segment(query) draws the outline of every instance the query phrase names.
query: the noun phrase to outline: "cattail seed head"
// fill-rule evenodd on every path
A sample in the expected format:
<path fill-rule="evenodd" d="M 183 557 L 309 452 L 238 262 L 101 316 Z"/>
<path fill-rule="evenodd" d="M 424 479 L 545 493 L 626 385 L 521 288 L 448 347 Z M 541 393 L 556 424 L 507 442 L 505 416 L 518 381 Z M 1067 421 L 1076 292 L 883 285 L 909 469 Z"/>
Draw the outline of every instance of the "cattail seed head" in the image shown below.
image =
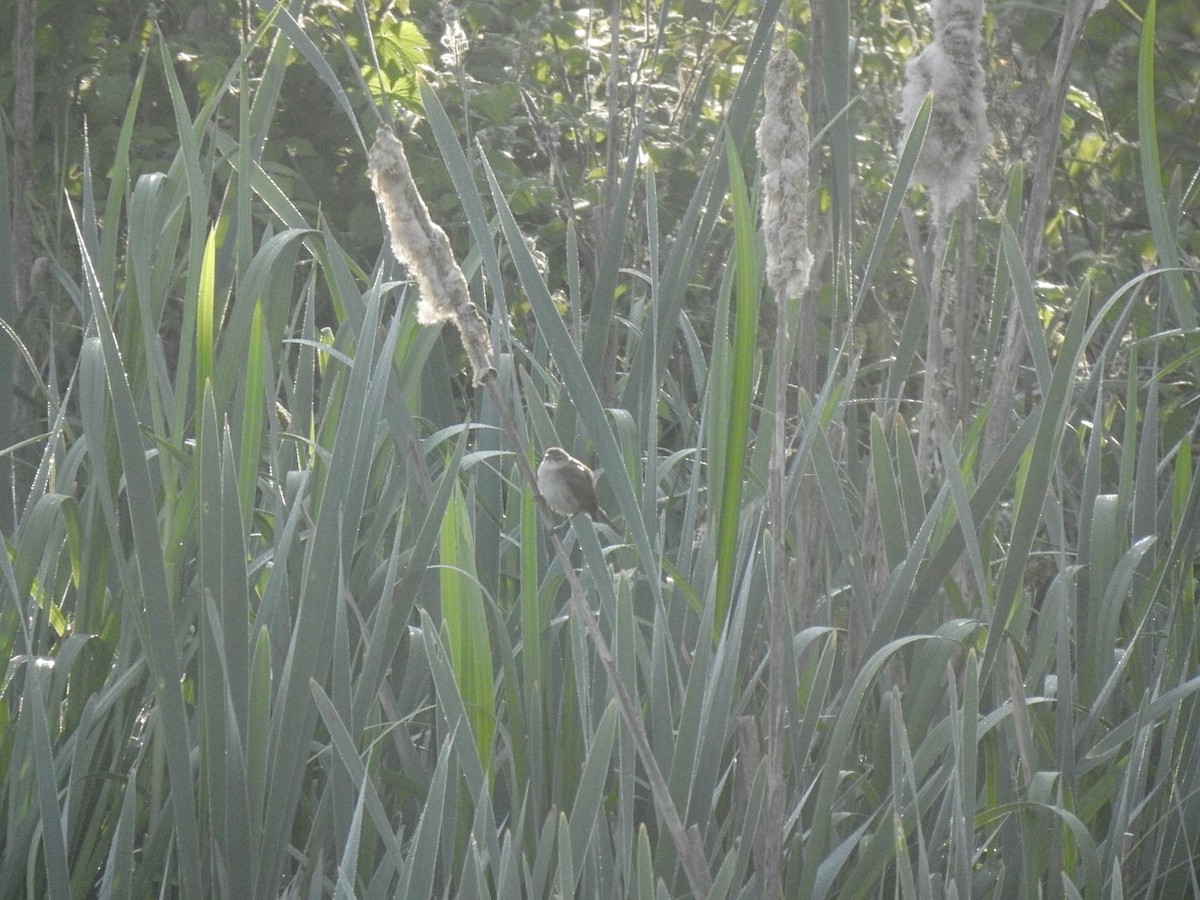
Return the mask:
<path fill-rule="evenodd" d="M 383 209 L 394 255 L 409 267 L 416 279 L 420 294 L 418 305 L 418 322 L 428 325 L 451 319 L 457 326 L 473 370 L 474 382 L 479 385 L 490 371 L 491 344 L 486 325 L 470 299 L 466 278 L 454 257 L 449 240 L 443 229 L 431 220 L 427 207 L 414 182 L 402 144 L 388 128 L 380 128 L 368 157 L 372 187 Z"/>
<path fill-rule="evenodd" d="M 807 239 L 807 208 L 809 140 L 806 111 L 801 98 L 802 70 L 798 59 L 791 50 L 785 49 L 774 54 L 768 64 L 764 84 L 765 102 L 763 116 L 757 132 L 757 146 L 763 169 L 763 229 L 767 258 L 767 279 L 778 300 L 801 297 L 808 284 L 812 261 Z"/>
<path fill-rule="evenodd" d="M 906 127 L 911 126 L 927 94 L 933 92 L 933 103 L 929 125 L 915 174 L 929 189 L 939 214 L 948 214 L 964 199 L 977 179 L 984 151 L 990 142 L 983 89 L 984 74 L 980 59 L 980 30 L 983 12 L 983 0 L 932 0 L 934 42 L 906 64 L 906 83 L 903 89 L 899 118 Z"/>

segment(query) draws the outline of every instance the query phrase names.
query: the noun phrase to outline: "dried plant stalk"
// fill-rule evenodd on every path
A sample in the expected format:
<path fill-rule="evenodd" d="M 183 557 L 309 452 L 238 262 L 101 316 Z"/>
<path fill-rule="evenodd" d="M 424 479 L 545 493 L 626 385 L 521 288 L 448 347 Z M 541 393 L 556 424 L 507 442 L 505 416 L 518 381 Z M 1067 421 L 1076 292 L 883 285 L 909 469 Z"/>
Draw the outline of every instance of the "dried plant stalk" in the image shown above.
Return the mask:
<path fill-rule="evenodd" d="M 787 393 L 793 348 L 789 333 L 789 300 L 802 298 L 807 288 L 813 259 L 808 247 L 807 222 L 809 140 L 807 114 L 801 98 L 802 69 L 795 53 L 786 48 L 774 53 L 766 69 L 764 113 L 756 135 L 763 171 L 763 230 L 767 259 L 767 278 L 778 304 L 774 369 L 775 403 L 767 503 L 772 543 L 769 590 L 771 617 L 765 732 L 768 766 L 763 808 L 764 821 L 771 823 L 760 831 L 752 852 L 761 882 L 761 896 L 772 900 L 783 896 L 783 845 L 788 793 L 783 773 L 788 714 L 788 690 L 796 681 L 795 665 L 786 645 L 786 635 L 795 632 L 791 605 L 800 598 L 798 583 L 810 584 L 804 573 L 798 574 L 790 556 L 787 538 L 789 514 L 785 500 Z"/>
<path fill-rule="evenodd" d="M 373 189 L 383 209 L 394 254 L 408 266 L 415 277 L 419 288 L 418 321 L 428 325 L 450 320 L 457 326 L 473 372 L 474 384 L 481 385 L 491 370 L 491 346 L 486 324 L 470 299 L 466 278 L 454 257 L 448 238 L 442 228 L 432 221 L 425 203 L 414 182 L 402 144 L 388 128 L 380 128 L 369 154 L 369 170 Z"/>

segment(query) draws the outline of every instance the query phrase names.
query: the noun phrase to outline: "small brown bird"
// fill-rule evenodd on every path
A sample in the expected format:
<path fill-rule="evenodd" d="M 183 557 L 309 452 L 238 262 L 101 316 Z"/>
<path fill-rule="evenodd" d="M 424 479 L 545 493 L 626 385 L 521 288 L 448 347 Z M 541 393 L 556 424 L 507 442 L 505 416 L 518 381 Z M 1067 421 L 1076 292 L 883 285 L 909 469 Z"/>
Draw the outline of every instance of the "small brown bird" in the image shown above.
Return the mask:
<path fill-rule="evenodd" d="M 546 452 L 537 472 L 538 489 L 552 510 L 560 515 L 573 516 L 581 511 L 613 528 L 613 523 L 597 502 L 595 486 L 595 475 L 591 469 L 559 447 L 551 447 Z"/>

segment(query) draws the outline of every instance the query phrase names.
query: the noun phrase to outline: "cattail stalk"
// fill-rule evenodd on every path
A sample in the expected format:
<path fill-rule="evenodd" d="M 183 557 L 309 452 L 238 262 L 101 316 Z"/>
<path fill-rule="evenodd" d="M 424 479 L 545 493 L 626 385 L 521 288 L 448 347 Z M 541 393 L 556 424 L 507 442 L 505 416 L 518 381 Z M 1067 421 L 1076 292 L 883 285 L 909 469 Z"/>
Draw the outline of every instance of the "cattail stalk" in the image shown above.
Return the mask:
<path fill-rule="evenodd" d="M 763 231 L 767 260 L 766 278 L 774 293 L 778 309 L 774 365 L 775 403 L 767 502 L 772 544 L 769 597 L 771 618 L 766 716 L 767 781 L 764 802 L 764 827 L 753 850 L 762 885 L 761 896 L 774 899 L 782 896 L 783 856 L 783 826 L 788 799 L 783 767 L 788 715 L 788 686 L 795 683 L 795 667 L 784 636 L 795 632 L 792 606 L 810 580 L 792 562 L 787 539 L 790 515 L 785 502 L 786 437 L 788 377 L 792 367 L 793 348 L 789 334 L 789 301 L 802 299 L 807 288 L 813 259 L 808 247 L 807 224 L 809 138 L 807 114 L 801 98 L 802 69 L 795 53 L 785 48 L 775 53 L 766 66 L 764 113 L 757 132 L 758 151 L 763 169 Z M 809 491 L 800 499 L 805 505 L 817 499 Z M 798 585 L 788 576 L 798 574 Z"/>
<path fill-rule="evenodd" d="M 969 195 L 977 179 L 984 152 L 990 141 L 983 88 L 984 74 L 980 59 L 983 0 L 932 0 L 934 41 L 907 64 L 899 117 L 903 124 L 910 127 L 928 93 L 934 95 L 929 125 L 914 176 L 928 187 L 934 206 L 934 259 L 936 268 L 930 277 L 924 386 L 918 424 L 918 467 L 923 478 L 933 478 L 937 465 L 935 458 L 936 435 L 946 429 L 946 387 L 942 382 L 948 343 L 943 328 L 952 283 L 942 268 L 945 260 L 950 213 Z"/>

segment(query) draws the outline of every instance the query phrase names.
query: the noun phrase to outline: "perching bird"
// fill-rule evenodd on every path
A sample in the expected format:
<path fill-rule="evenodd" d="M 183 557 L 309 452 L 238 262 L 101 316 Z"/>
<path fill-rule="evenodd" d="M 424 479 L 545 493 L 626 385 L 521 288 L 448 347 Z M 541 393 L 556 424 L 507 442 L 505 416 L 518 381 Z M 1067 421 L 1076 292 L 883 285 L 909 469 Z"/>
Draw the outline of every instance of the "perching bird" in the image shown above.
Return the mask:
<path fill-rule="evenodd" d="M 560 515 L 572 516 L 581 512 L 612 527 L 613 523 L 597 502 L 595 486 L 595 475 L 589 467 L 558 447 L 551 447 L 546 452 L 537 472 L 538 489 L 552 510 Z"/>

